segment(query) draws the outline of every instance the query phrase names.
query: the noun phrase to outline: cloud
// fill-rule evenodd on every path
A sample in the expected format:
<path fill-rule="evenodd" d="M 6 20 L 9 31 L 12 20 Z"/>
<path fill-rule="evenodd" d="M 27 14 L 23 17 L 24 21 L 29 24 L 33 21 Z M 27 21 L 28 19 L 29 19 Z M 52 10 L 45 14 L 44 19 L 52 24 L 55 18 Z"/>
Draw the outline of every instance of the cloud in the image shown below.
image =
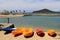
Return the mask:
<path fill-rule="evenodd" d="M 5 9 L 9 9 L 7 10 L 14 9 L 18 9 L 31 11 L 35 10 L 39 10 L 45 8 L 56 11 L 59 10 L 60 10 L 60 1 L 58 0 L 59 1 L 55 0 L 0 0 L 0 9 L 4 10 Z"/>

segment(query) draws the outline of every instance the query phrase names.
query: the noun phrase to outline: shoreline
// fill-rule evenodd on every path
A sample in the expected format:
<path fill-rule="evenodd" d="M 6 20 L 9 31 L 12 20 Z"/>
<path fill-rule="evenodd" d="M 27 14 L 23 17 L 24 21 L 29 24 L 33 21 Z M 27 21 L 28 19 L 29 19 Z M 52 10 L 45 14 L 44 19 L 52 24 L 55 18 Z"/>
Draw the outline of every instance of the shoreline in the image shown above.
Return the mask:
<path fill-rule="evenodd" d="M 60 14 L 18 14 L 12 15 L 14 14 L 4 15 L 0 14 L 0 17 L 3 18 L 8 18 L 15 17 L 19 17 L 30 16 L 60 16 Z"/>
<path fill-rule="evenodd" d="M 26 14 L 23 16 L 60 16 L 60 14 Z"/>

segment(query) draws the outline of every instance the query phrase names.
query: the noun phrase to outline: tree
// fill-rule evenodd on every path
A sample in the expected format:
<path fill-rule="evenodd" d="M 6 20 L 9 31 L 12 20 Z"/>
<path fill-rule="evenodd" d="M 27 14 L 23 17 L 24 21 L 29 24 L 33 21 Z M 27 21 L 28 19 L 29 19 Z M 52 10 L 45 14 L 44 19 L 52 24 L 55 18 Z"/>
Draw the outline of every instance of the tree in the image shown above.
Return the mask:
<path fill-rule="evenodd" d="M 19 12 L 17 10 L 14 11 Z"/>
<path fill-rule="evenodd" d="M 21 12 L 21 10 L 18 11 Z"/>
<path fill-rule="evenodd" d="M 2 13 L 4 15 L 8 15 L 9 13 L 9 11 L 7 10 L 3 10 Z"/>
<path fill-rule="evenodd" d="M 25 12 L 27 11 L 23 10 L 23 14 L 25 14 Z"/>
<path fill-rule="evenodd" d="M 12 10 L 13 13 L 16 13 L 14 12 L 16 11 Z"/>
<path fill-rule="evenodd" d="M 11 10 L 10 13 L 13 13 Z"/>

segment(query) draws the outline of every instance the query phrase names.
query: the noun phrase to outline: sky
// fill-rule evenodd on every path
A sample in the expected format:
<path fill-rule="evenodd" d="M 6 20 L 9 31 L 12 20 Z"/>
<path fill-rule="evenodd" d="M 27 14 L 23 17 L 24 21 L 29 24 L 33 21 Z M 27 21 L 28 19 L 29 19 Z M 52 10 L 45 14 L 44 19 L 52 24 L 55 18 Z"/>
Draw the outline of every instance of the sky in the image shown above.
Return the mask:
<path fill-rule="evenodd" d="M 0 10 L 20 10 L 33 11 L 40 10 L 45 8 L 55 11 L 60 11 L 60 0 L 0 0 Z"/>

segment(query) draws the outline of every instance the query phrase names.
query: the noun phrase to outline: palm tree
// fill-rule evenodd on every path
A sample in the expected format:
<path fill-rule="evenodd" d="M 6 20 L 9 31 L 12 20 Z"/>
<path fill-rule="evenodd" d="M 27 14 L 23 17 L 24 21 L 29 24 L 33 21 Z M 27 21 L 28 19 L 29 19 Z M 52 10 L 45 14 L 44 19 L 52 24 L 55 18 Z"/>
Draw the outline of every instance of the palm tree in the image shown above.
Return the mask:
<path fill-rule="evenodd" d="M 20 15 L 21 14 L 21 10 L 19 10 Z"/>
<path fill-rule="evenodd" d="M 21 10 L 18 11 L 21 12 Z"/>
<path fill-rule="evenodd" d="M 17 10 L 14 11 L 19 12 Z"/>
<path fill-rule="evenodd" d="M 13 13 L 11 10 L 10 13 Z"/>
<path fill-rule="evenodd" d="M 15 13 L 14 9 L 13 12 L 14 13 Z"/>
<path fill-rule="evenodd" d="M 15 14 L 15 12 L 16 11 L 12 10 L 12 13 Z"/>
<path fill-rule="evenodd" d="M 23 10 L 23 14 L 25 14 L 25 10 Z"/>

